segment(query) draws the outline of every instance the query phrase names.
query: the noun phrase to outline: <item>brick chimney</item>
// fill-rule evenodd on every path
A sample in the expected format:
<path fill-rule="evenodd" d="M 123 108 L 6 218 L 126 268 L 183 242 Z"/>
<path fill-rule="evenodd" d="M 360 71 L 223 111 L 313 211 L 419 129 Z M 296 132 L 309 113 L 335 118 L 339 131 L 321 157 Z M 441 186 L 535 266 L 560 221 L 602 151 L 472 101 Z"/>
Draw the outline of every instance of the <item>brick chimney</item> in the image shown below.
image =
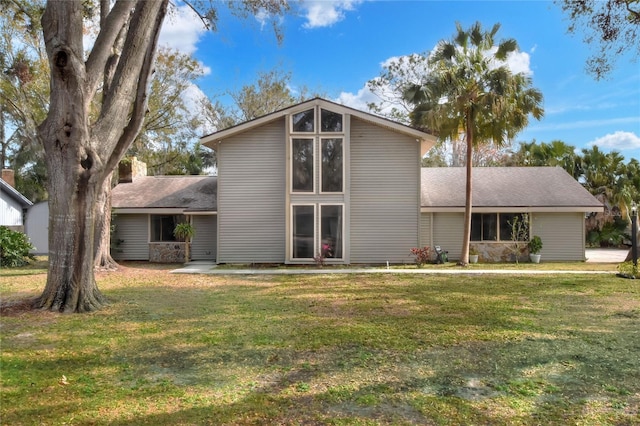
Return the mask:
<path fill-rule="evenodd" d="M 15 171 L 11 169 L 2 169 L 1 174 L 2 180 L 3 180 L 12 187 L 15 188 Z"/>
<path fill-rule="evenodd" d="M 141 161 L 138 161 L 136 157 L 133 157 L 129 159 L 124 159 L 119 163 L 118 172 L 118 183 L 130 183 L 134 181 L 137 177 L 143 176 L 147 176 L 147 164 Z"/>

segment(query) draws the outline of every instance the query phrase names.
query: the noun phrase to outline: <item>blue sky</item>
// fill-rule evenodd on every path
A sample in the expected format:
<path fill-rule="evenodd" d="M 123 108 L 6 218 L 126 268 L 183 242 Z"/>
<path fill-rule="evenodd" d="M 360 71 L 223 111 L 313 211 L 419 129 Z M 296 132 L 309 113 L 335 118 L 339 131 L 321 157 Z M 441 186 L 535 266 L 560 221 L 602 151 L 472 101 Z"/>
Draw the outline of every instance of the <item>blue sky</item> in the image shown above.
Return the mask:
<path fill-rule="evenodd" d="M 605 153 L 615 149 L 627 159 L 640 159 L 640 63 L 634 62 L 631 55 L 619 58 L 613 71 L 606 80 L 597 81 L 585 72 L 585 64 L 592 51 L 580 36 L 567 34 L 568 22 L 558 6 L 550 1 L 324 1 L 302 2 L 278 24 L 285 38 L 279 45 L 271 27 L 254 18 L 241 20 L 222 12 L 217 32 L 206 32 L 186 8 L 166 21 L 161 43 L 192 53 L 206 67 L 207 75 L 198 82 L 199 89 L 209 97 L 225 101 L 223 94 L 256 81 L 258 73 L 275 69 L 291 73 L 293 90 L 303 87 L 324 94 L 329 99 L 364 111 L 366 102 L 373 99 L 366 87 L 366 82 L 378 76 L 384 63 L 391 58 L 431 51 L 439 40 L 451 38 L 459 21 L 465 29 L 478 20 L 487 29 L 500 22 L 499 39 L 515 38 L 521 50 L 513 59 L 518 61 L 518 69 L 524 69 L 531 74 L 533 85 L 544 94 L 545 117 L 540 121 L 532 120 L 531 125 L 516 137 L 516 141 L 548 142 L 561 140 L 580 149 L 597 144 Z"/>

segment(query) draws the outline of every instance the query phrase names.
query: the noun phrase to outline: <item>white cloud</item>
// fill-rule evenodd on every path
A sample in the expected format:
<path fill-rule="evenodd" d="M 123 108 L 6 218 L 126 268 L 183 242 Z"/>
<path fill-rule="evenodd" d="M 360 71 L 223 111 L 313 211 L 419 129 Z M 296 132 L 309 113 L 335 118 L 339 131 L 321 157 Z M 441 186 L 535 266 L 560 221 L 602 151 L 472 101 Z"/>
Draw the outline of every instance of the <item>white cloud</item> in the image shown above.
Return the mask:
<path fill-rule="evenodd" d="M 159 45 L 166 46 L 187 54 L 191 54 L 197 50 L 196 46 L 201 37 L 208 31 L 201 19 L 187 6 L 177 6 L 172 12 L 168 13 L 164 20 L 159 39 Z"/>
<path fill-rule="evenodd" d="M 620 151 L 625 150 L 640 149 L 640 136 L 636 135 L 635 133 L 622 131 L 617 131 L 615 132 L 596 139 L 588 144 L 590 146 L 596 145 L 600 148 Z"/>
<path fill-rule="evenodd" d="M 368 111 L 367 104 L 371 102 L 378 102 L 379 98 L 370 91 L 366 85 L 355 94 L 347 92 L 341 92 L 337 99 L 334 101 L 346 106 L 359 110 L 364 111 Z"/>
<path fill-rule="evenodd" d="M 362 2 L 362 0 L 314 0 L 302 2 L 300 5 L 304 12 L 304 15 L 307 20 L 303 27 L 308 29 L 331 26 L 345 18 L 345 11 L 349 11 L 354 10 L 356 6 Z"/>
<path fill-rule="evenodd" d="M 399 69 L 397 72 L 403 74 L 405 79 L 414 83 L 419 83 L 424 75 L 428 74 L 428 69 L 424 61 L 414 60 L 422 55 L 416 54 L 391 57 L 381 63 L 381 70 L 393 66 Z M 375 102 L 380 103 L 382 99 L 372 92 L 366 84 L 355 94 L 348 92 L 342 92 L 336 101 L 347 106 L 366 111 L 368 110 L 367 103 Z M 528 53 L 524 52 L 515 52 L 509 56 L 506 62 L 507 67 L 514 73 L 523 73 L 529 75 L 533 73 L 530 67 L 530 57 Z M 392 87 L 380 87 L 379 92 L 383 98 L 390 99 L 394 98 L 393 93 L 394 91 Z M 402 109 L 402 105 L 387 102 L 382 105 L 382 113 L 389 113 L 393 107 Z"/>

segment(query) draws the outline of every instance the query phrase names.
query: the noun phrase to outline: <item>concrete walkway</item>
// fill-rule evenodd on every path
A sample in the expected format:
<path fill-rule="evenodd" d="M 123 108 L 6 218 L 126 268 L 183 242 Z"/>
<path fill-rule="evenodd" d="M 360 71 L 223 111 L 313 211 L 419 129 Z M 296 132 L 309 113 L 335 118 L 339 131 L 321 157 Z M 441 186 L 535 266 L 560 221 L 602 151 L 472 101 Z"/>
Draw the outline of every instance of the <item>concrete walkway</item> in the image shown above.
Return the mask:
<path fill-rule="evenodd" d="M 223 268 L 217 269 L 215 262 L 199 261 L 193 261 L 181 268 L 173 270 L 170 273 L 183 274 L 232 275 L 295 275 L 318 274 L 460 274 L 471 275 L 492 274 L 533 275 L 556 274 L 611 274 L 616 273 L 614 268 L 610 271 L 531 270 L 523 270 L 509 269 L 506 264 L 504 269 L 464 269 L 460 268 L 436 269 L 419 269 L 413 268 L 409 269 L 376 267 L 361 268 L 333 268 L 329 267 L 321 268 L 247 268 L 239 269 Z M 623 262 L 627 254 L 627 250 L 611 249 L 586 249 L 587 263 L 610 263 L 615 264 Z"/>

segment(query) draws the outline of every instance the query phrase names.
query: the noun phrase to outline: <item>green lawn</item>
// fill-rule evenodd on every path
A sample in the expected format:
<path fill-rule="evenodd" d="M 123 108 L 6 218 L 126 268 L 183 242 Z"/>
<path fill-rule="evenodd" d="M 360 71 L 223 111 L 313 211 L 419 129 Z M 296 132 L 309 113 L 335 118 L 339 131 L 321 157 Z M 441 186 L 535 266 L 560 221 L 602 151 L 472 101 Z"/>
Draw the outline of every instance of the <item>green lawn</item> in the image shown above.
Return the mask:
<path fill-rule="evenodd" d="M 224 425 L 460 425 L 640 425 L 640 282 L 609 275 L 382 275 L 210 276 L 168 274 L 167 267 L 132 264 L 118 272 L 98 275 L 99 286 L 112 305 L 94 314 L 68 315 L 5 309 L 1 319 L 1 379 L 0 420 L 3 425 L 137 425 Z M 5 303 L 38 294 L 46 282 L 42 269 L 0 270 L 0 296 Z"/>

